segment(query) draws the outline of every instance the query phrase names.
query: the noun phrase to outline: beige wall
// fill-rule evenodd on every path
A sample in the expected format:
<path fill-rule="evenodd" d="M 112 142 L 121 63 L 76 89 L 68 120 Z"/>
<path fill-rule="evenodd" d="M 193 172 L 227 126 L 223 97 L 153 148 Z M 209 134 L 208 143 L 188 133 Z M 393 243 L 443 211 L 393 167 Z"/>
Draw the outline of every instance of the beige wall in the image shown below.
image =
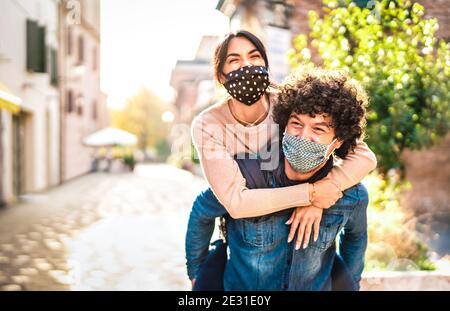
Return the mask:
<path fill-rule="evenodd" d="M 64 5 L 61 9 L 60 21 L 61 25 L 60 34 L 61 46 L 59 52 L 62 82 L 60 86 L 62 109 L 62 148 L 61 152 L 62 160 L 62 166 L 61 177 L 63 181 L 76 177 L 89 172 L 91 165 L 91 156 L 92 150 L 82 144 L 82 139 L 86 136 L 104 126 L 106 110 L 103 95 L 100 90 L 100 47 L 99 36 L 100 14 L 100 0 L 81 1 L 81 24 L 68 24 Z M 70 89 L 73 93 L 75 100 L 75 112 L 66 113 L 67 101 L 67 93 Z M 81 35 L 84 41 L 84 60 L 81 65 L 78 61 L 78 39 Z M 69 27 L 72 35 L 72 52 L 68 56 L 67 45 Z M 93 118 L 94 101 L 97 103 L 97 119 Z M 92 68 L 95 60 L 97 69 Z M 77 111 L 81 106 L 82 114 Z M 94 57 L 94 50 L 97 51 Z"/>

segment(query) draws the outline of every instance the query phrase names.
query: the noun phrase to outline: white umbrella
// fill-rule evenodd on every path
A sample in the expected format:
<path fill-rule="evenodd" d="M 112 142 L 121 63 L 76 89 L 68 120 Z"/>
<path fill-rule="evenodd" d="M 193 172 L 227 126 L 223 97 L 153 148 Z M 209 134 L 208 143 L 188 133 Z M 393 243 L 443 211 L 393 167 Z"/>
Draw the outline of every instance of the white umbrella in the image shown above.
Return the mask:
<path fill-rule="evenodd" d="M 135 145 L 137 142 L 137 137 L 129 132 L 116 128 L 109 127 L 100 130 L 89 135 L 83 139 L 83 143 L 88 146 L 96 147 L 115 146 L 115 145 L 122 146 L 126 146 Z"/>

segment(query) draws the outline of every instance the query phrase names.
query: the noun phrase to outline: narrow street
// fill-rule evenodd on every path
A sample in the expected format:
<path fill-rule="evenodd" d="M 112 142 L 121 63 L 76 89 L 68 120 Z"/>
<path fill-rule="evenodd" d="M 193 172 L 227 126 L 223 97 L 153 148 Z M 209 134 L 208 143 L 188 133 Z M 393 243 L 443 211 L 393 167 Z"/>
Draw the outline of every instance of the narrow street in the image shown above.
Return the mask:
<path fill-rule="evenodd" d="M 204 180 L 189 173 L 164 164 L 138 165 L 133 173 L 96 173 L 82 176 L 48 192 L 26 196 L 21 203 L 0 210 L 0 290 L 187 290 L 191 287 L 186 275 L 184 252 L 184 241 L 188 216 L 193 199 L 206 185 Z"/>

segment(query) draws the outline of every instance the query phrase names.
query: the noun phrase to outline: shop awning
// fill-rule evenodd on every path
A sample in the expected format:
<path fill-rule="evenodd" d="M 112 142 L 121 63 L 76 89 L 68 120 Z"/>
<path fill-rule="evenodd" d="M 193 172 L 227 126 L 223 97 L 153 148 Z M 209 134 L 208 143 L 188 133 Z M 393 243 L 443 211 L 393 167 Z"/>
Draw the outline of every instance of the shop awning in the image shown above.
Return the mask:
<path fill-rule="evenodd" d="M 7 87 L 0 82 L 0 109 L 5 109 L 15 114 L 19 112 L 20 112 L 20 105 L 22 101 L 21 98 L 18 97 L 12 94 Z"/>
<path fill-rule="evenodd" d="M 129 146 L 137 144 L 137 138 L 135 135 L 121 129 L 108 127 L 100 130 L 91 134 L 83 139 L 83 143 L 88 146 L 95 147 L 120 146 Z"/>

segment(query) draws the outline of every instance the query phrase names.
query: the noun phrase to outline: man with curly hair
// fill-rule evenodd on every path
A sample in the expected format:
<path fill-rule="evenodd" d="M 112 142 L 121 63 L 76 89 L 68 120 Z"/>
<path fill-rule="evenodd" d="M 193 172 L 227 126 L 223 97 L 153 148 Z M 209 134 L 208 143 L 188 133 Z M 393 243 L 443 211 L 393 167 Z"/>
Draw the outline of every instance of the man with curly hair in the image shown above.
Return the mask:
<path fill-rule="evenodd" d="M 283 157 L 279 170 L 284 172 L 285 179 L 283 184 L 288 185 L 293 181 L 304 181 L 333 165 L 332 153 L 342 159 L 348 156 L 350 151 L 356 146 L 358 138 L 362 140 L 366 123 L 365 116 L 368 97 L 361 85 L 342 72 L 321 70 L 316 68 L 304 68 L 295 73 L 283 84 L 278 97 L 278 103 L 274 108 L 274 119 L 284 131 L 282 141 Z M 300 248 L 303 241 L 304 250 L 310 242 L 309 236 L 314 230 L 314 238 L 310 249 L 306 251 L 292 252 L 292 263 L 288 277 L 289 288 L 297 288 L 313 290 L 327 287 L 327 282 L 335 254 L 335 239 L 341 231 L 339 252 L 347 265 L 358 290 L 364 263 L 364 256 L 367 245 L 367 229 L 366 210 L 368 202 L 367 191 L 361 183 L 343 193 L 344 197 L 329 209 L 325 210 L 312 206 L 297 208 L 287 223 L 292 224 L 288 240 L 292 241 L 295 229 L 299 226 L 295 249 Z"/>
<path fill-rule="evenodd" d="M 258 217 L 235 219 L 226 216 L 227 239 L 229 254 L 224 273 L 224 290 L 331 290 L 333 265 L 336 261 L 336 237 L 340 234 L 339 253 L 347 267 L 354 283 L 353 289 L 358 289 L 364 265 L 364 256 L 367 245 L 367 231 L 366 210 L 368 203 L 368 192 L 361 183 L 344 191 L 341 199 L 327 210 L 312 206 L 298 207 L 291 215 L 292 209 Z M 297 72 L 281 86 L 277 103 L 273 111 L 274 122 L 278 122 L 282 138 L 280 164 L 276 169 L 269 171 L 261 170 L 261 158 L 237 157 L 236 160 L 249 188 L 284 187 L 307 182 L 312 183 L 325 178 L 333 166 L 334 160 L 333 154 L 341 158 L 351 156 L 350 152 L 356 145 L 358 139 L 362 139 L 365 125 L 365 109 L 368 100 L 367 95 L 359 84 L 342 73 L 311 68 L 307 68 Z M 191 213 L 186 239 L 187 248 L 188 268 L 204 259 L 205 252 L 190 252 L 200 240 L 210 239 L 215 217 L 226 215 L 226 211 L 214 196 L 198 196 Z M 296 230 L 299 234 L 294 238 Z"/>

